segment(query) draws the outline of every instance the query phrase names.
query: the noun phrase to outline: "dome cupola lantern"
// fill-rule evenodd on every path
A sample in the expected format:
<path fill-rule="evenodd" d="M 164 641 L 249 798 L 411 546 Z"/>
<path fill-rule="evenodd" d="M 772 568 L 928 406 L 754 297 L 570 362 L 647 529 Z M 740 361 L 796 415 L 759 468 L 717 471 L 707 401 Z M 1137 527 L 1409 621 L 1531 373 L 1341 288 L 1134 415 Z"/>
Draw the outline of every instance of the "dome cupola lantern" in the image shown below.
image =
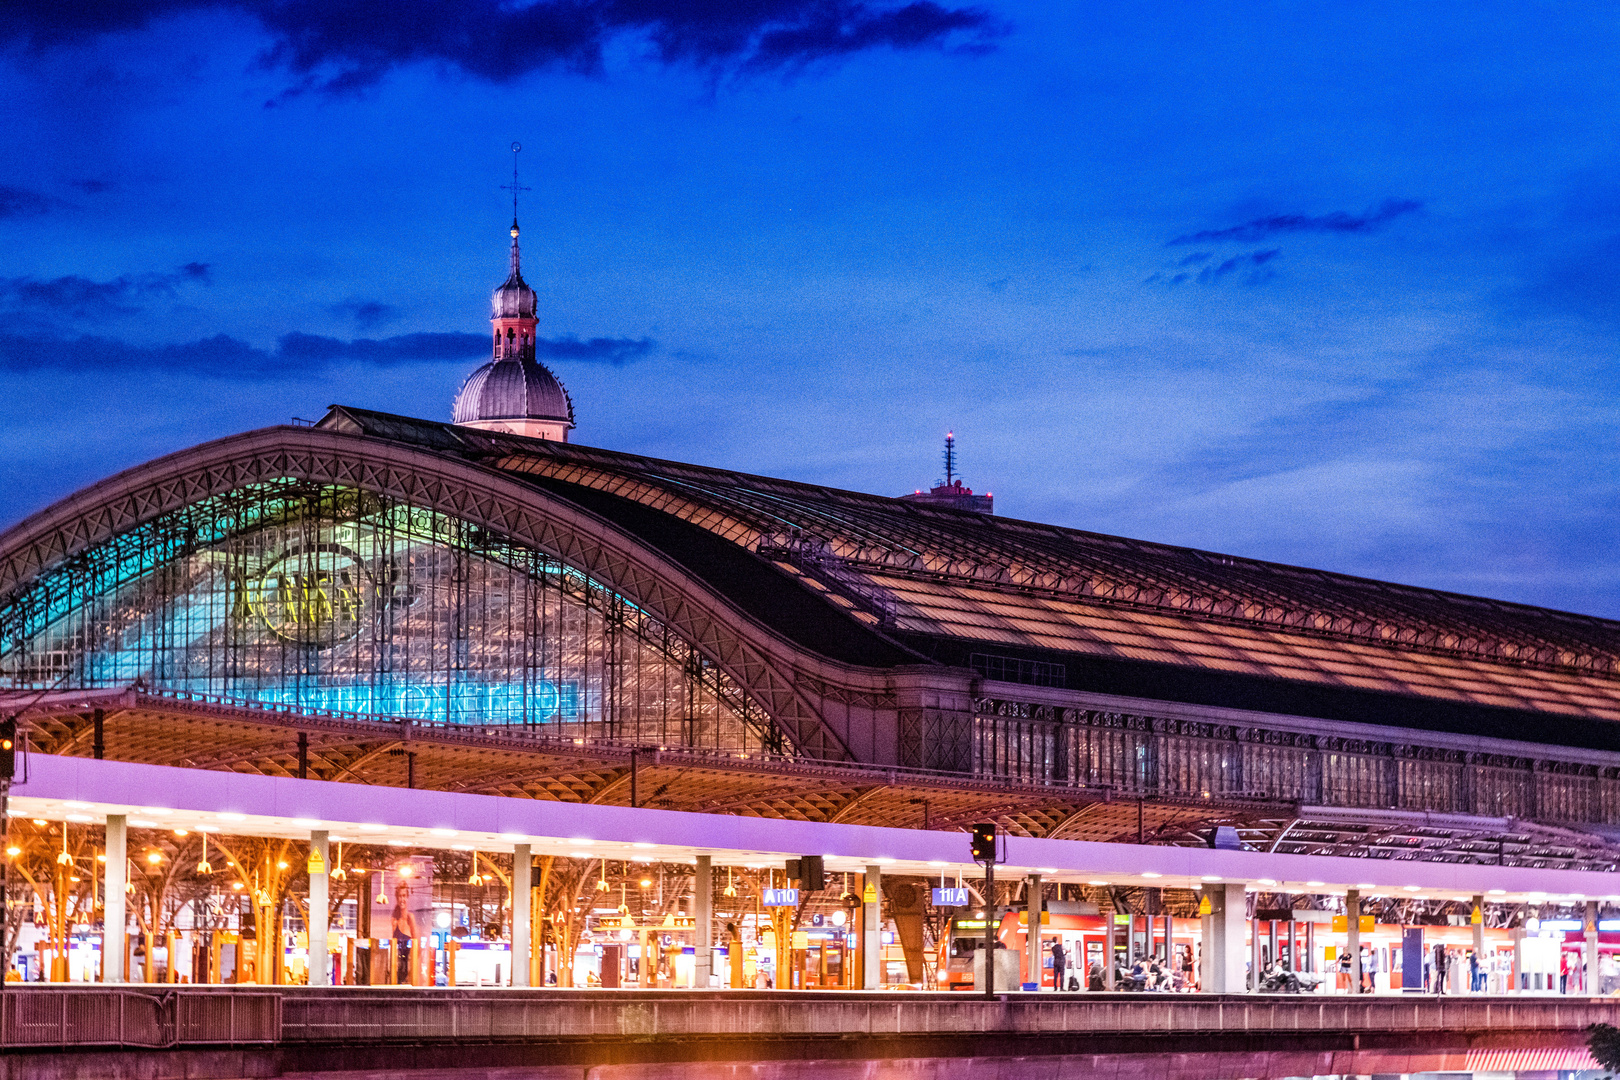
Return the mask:
<path fill-rule="evenodd" d="M 564 442 L 575 425 L 571 400 L 557 377 L 536 358 L 537 295 L 523 279 L 520 268 L 519 231 L 516 215 L 517 176 L 514 156 L 514 217 L 511 229 L 510 273 L 492 295 L 493 354 L 491 360 L 470 375 L 459 390 L 453 405 L 453 421 L 458 425 Z M 514 155 L 520 148 L 513 144 Z"/>

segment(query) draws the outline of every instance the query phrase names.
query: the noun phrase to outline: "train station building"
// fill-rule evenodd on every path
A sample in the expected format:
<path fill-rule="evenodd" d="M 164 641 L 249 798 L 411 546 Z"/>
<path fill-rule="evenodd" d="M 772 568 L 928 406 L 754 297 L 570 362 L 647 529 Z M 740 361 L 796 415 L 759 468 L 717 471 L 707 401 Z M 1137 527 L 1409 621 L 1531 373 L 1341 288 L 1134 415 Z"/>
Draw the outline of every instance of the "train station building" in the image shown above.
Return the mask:
<path fill-rule="evenodd" d="M 1246 992 L 1281 965 L 1317 991 L 1606 992 L 1620 983 L 1610 952 L 1620 954 L 1620 623 L 1006 518 L 957 482 L 939 498 L 889 498 L 577 445 L 573 402 L 535 355 L 536 296 L 522 280 L 514 226 L 510 276 L 494 295 L 492 359 L 467 380 L 446 423 L 334 405 L 319 422 L 246 432 L 157 459 L 91 486 L 0 533 L 0 705 L 25 731 L 8 835 L 6 969 L 25 979 L 348 984 L 967 989 L 982 975 L 986 922 L 1008 988 L 1124 987 L 1142 962 L 1159 988 Z M 987 892 L 965 830 L 992 821 L 1003 836 L 996 886 Z"/>

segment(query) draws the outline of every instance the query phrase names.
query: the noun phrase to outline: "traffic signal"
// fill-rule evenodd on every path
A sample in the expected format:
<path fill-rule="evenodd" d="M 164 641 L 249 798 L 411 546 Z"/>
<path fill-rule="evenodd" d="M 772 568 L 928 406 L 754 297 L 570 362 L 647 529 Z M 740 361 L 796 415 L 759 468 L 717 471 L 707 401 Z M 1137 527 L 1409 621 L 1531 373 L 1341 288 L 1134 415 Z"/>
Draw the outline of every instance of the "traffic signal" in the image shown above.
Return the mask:
<path fill-rule="evenodd" d="M 804 856 L 799 859 L 787 860 L 785 864 L 786 875 L 789 879 L 798 881 L 799 887 L 807 891 L 820 891 L 825 888 L 824 860 L 822 856 Z"/>
<path fill-rule="evenodd" d="M 11 780 L 15 775 L 17 721 L 15 717 L 0 720 L 0 779 Z"/>
<path fill-rule="evenodd" d="M 972 825 L 970 850 L 975 861 L 988 863 L 996 861 L 996 842 L 997 828 L 994 823 L 980 823 Z"/>

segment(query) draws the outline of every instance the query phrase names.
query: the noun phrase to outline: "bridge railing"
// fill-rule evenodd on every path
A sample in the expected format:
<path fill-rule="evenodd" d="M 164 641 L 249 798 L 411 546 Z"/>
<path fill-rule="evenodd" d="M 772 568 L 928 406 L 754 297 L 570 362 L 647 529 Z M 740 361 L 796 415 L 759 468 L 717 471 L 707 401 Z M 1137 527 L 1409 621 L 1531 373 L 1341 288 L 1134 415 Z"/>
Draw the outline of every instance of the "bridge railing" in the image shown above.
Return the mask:
<path fill-rule="evenodd" d="M 1592 1023 L 1620 1020 L 1620 999 L 1507 997 L 1387 998 L 1086 994 L 1015 994 L 989 1001 L 970 995 L 830 992 L 527 990 L 431 990 L 339 988 L 12 986 L 4 992 L 3 1040 L 8 1047 L 112 1046 L 138 1048 L 208 1045 L 541 1042 L 598 1039 L 685 1039 L 741 1036 L 800 1038 L 935 1035 L 1140 1035 L 1381 1033 L 1429 1038 L 1466 1033 L 1518 1033 L 1578 1039 Z"/>
<path fill-rule="evenodd" d="M 150 990 L 84 986 L 10 987 L 6 989 L 0 1020 L 0 1042 L 9 1047 L 111 1046 L 161 1048 L 182 1045 L 231 1045 L 277 1043 L 282 1039 L 282 995 L 271 991 L 193 990 Z"/>

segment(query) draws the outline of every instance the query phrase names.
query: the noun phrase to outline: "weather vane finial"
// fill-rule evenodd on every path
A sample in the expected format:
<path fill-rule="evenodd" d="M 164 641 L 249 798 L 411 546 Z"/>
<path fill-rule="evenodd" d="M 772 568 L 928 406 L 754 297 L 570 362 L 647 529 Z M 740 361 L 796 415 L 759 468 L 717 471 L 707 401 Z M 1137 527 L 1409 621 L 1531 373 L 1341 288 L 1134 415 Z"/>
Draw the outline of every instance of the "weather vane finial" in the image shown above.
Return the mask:
<path fill-rule="evenodd" d="M 531 190 L 529 187 L 520 185 L 518 177 L 518 155 L 521 150 L 521 144 L 515 141 L 510 145 L 513 153 L 513 179 L 511 184 L 502 186 L 503 190 L 511 190 L 513 200 L 513 216 L 512 235 L 515 239 L 518 234 L 517 214 L 518 196 L 520 192 Z"/>

